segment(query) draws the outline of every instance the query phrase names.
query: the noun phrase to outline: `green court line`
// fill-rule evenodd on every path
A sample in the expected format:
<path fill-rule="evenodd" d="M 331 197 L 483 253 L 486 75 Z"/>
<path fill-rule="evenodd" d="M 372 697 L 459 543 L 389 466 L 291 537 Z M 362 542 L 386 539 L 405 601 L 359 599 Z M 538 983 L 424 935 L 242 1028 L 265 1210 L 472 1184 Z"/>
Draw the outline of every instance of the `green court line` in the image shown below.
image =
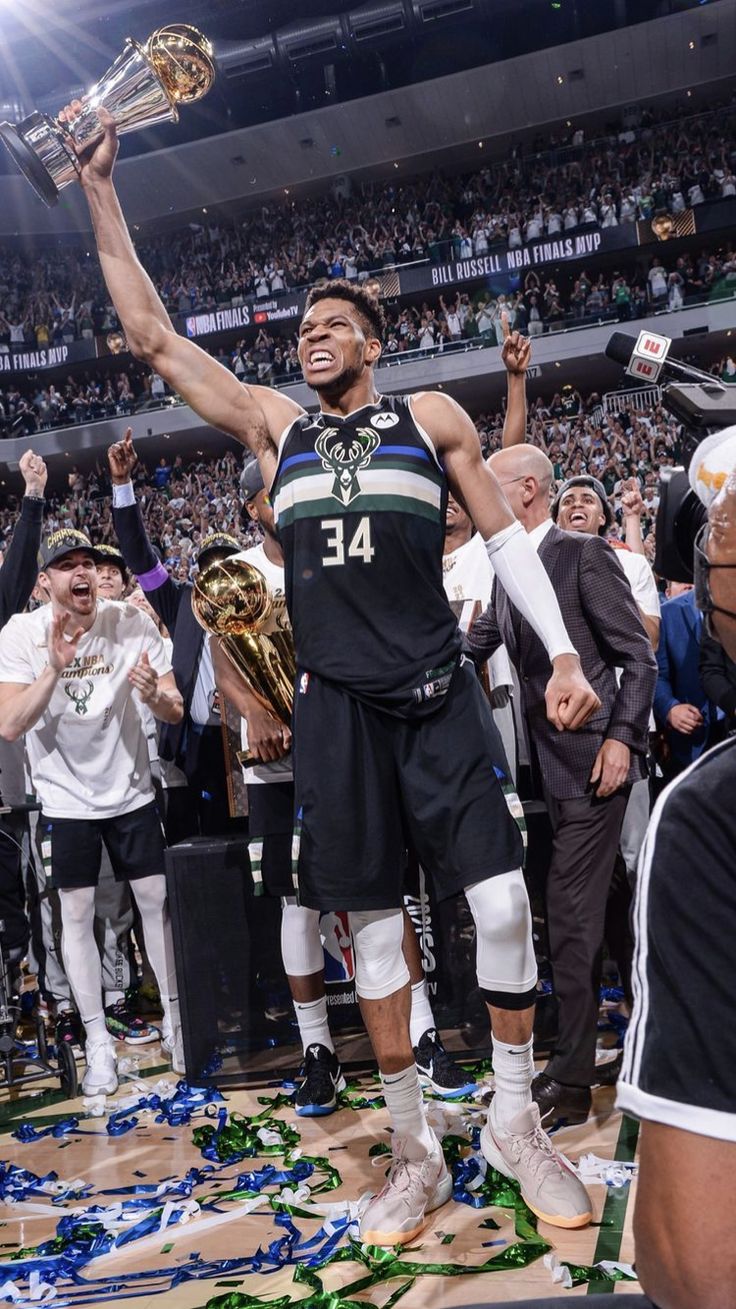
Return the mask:
<path fill-rule="evenodd" d="M 45 1107 L 65 1103 L 69 1104 L 61 1090 L 47 1089 L 40 1095 L 20 1097 L 15 1100 L 8 1100 L 0 1104 L 0 1135 L 12 1132 L 19 1120 Z M 144 1079 L 160 1076 L 172 1071 L 169 1063 L 139 1070 L 136 1074 L 136 1078 Z M 38 1117 L 32 1120 L 36 1126 L 49 1126 L 71 1116 L 70 1111 L 66 1111 Z M 79 1115 L 82 1121 L 95 1121 L 83 1119 L 83 1110 Z M 125 1083 L 121 1082 L 121 1087 L 124 1091 Z"/>
<path fill-rule="evenodd" d="M 602 1260 L 617 1261 L 619 1257 L 631 1185 L 621 1188 L 608 1188 L 593 1260 L 594 1264 Z M 615 1160 L 629 1163 L 634 1161 L 639 1133 L 639 1122 L 623 1114 L 614 1156 Z M 587 1295 L 609 1293 L 614 1290 L 614 1284 L 602 1275 L 589 1281 Z"/>

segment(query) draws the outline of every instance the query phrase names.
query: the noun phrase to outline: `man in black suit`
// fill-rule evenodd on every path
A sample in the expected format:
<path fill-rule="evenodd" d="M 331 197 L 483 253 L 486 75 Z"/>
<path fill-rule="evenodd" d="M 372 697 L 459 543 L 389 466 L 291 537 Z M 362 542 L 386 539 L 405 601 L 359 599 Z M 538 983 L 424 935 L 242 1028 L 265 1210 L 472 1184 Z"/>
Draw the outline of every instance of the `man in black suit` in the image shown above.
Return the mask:
<path fill-rule="evenodd" d="M 547 722 L 545 700 L 548 660 L 540 642 L 496 581 L 491 604 L 474 626 L 468 643 L 475 658 L 486 658 L 503 641 L 519 675 L 525 719 L 554 833 L 553 852 L 547 883 L 548 928 L 555 989 L 559 1005 L 559 1034 L 556 1049 L 545 1071 L 535 1078 L 533 1092 L 543 1114 L 583 1122 L 589 1112 L 594 1074 L 598 1007 L 597 987 L 606 903 L 631 783 L 644 776 L 649 717 L 656 680 L 656 662 L 629 585 L 610 547 L 600 537 L 560 531 L 550 517 L 551 463 L 542 452 L 527 444 L 496 452 L 490 461 L 515 513 L 533 541 L 553 583 L 570 636 L 581 657 L 583 671 L 601 701 L 601 709 L 576 733 L 558 733 Z M 615 669 L 623 670 L 619 686 Z"/>
<path fill-rule="evenodd" d="M 166 827 L 169 844 L 196 834 L 211 835 L 226 831 L 229 821 L 224 756 L 213 666 L 204 630 L 196 620 L 191 605 L 192 584 L 173 581 L 149 541 L 131 479 L 137 459 L 129 428 L 123 440 L 109 447 L 108 459 L 113 487 L 113 522 L 123 557 L 173 640 L 172 669 L 184 702 L 184 719 L 177 725 L 163 724 L 158 747 L 162 759 L 176 763 L 188 779 L 187 797 L 181 810 L 167 813 Z M 237 539 L 225 533 L 212 533 L 201 541 L 196 559 L 199 567 L 241 550 Z M 174 788 L 171 795 L 176 795 L 184 788 Z"/>

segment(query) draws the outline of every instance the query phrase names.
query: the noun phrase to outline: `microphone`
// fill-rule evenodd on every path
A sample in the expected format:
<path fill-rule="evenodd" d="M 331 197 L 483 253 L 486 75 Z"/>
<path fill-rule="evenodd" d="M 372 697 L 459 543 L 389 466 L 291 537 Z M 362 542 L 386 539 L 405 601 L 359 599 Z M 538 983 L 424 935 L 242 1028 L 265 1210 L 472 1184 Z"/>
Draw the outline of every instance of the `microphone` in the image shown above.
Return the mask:
<path fill-rule="evenodd" d="M 606 356 L 622 366 L 633 375 L 652 382 L 656 381 L 662 369 L 678 378 L 710 387 L 718 391 L 725 391 L 725 385 L 716 377 L 693 366 L 671 359 L 668 354 L 671 339 L 647 332 L 641 332 L 638 338 L 622 332 L 614 332 L 605 349 Z M 648 343 L 654 343 L 652 350 L 647 348 Z"/>

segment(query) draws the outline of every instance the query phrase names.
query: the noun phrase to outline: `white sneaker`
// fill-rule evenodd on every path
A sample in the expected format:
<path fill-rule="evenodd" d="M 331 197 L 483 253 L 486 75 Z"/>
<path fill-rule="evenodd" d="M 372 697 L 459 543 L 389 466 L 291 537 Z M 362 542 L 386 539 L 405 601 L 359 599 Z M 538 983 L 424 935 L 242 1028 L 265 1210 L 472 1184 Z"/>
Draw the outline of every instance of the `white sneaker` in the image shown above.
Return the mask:
<path fill-rule="evenodd" d="M 494 1122 L 493 1101 L 480 1140 L 481 1151 L 486 1161 L 500 1173 L 519 1182 L 524 1201 L 539 1218 L 555 1226 L 569 1229 L 584 1227 L 592 1220 L 592 1207 L 589 1195 L 570 1164 L 553 1146 L 540 1124 L 539 1108 L 534 1102 L 515 1116 L 504 1132 Z"/>
<path fill-rule="evenodd" d="M 112 1042 L 104 1039 L 95 1043 L 88 1042 L 85 1048 L 86 1069 L 82 1083 L 82 1094 L 89 1096 L 102 1094 L 107 1095 L 114 1094 L 118 1087 L 117 1062 Z"/>
<path fill-rule="evenodd" d="M 435 1138 L 431 1152 L 418 1162 L 394 1156 L 386 1183 L 381 1191 L 371 1199 L 360 1219 L 360 1238 L 362 1242 L 382 1246 L 405 1245 L 421 1232 L 427 1222 L 427 1214 L 441 1206 L 450 1198 L 452 1191 L 452 1180 L 446 1166 L 439 1141 Z"/>
<path fill-rule="evenodd" d="M 173 1071 L 181 1075 L 186 1076 L 186 1069 L 181 1025 L 177 1024 L 171 1029 L 165 1030 L 161 1040 L 161 1047 L 165 1054 L 169 1056 Z"/>

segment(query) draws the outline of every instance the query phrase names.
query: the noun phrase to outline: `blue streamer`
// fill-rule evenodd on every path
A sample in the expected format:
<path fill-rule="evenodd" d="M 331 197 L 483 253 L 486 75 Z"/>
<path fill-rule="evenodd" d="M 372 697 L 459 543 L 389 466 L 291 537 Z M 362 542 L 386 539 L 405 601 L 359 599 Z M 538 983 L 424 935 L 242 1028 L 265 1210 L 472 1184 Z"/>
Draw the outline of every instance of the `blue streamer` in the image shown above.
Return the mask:
<path fill-rule="evenodd" d="M 52 1204 L 60 1205 L 71 1199 L 76 1201 L 87 1198 L 92 1190 L 91 1184 L 81 1183 L 74 1187 L 67 1188 L 62 1191 L 48 1189 L 48 1183 L 59 1183 L 58 1175 L 54 1170 L 40 1177 L 27 1170 L 3 1161 L 0 1165 L 0 1200 L 12 1203 L 22 1202 L 32 1197 L 50 1199 Z"/>
<path fill-rule="evenodd" d="M 38 1129 L 31 1122 L 22 1123 L 13 1131 L 12 1136 L 22 1143 L 31 1143 L 50 1136 L 59 1138 L 78 1130 L 79 1119 L 75 1117 L 70 1117 L 50 1126 Z"/>

